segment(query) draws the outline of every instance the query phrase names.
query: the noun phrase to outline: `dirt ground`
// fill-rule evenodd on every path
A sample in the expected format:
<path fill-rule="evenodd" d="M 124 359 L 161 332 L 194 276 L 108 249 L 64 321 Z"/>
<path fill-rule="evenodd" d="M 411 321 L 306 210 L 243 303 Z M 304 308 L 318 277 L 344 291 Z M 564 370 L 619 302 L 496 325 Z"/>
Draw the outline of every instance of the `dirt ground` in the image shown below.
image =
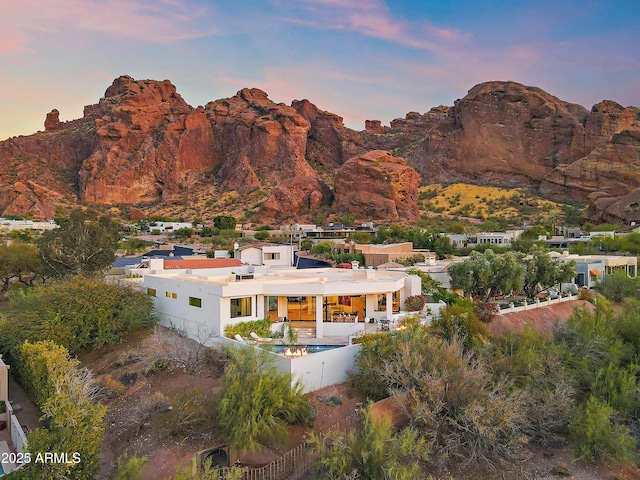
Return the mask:
<path fill-rule="evenodd" d="M 200 398 L 203 410 L 211 412 L 214 399 L 221 389 L 221 369 L 215 358 L 207 360 L 197 374 L 188 374 L 176 367 L 151 374 L 145 374 L 159 354 L 167 351 L 167 345 L 151 328 L 132 335 L 124 344 L 88 353 L 80 358 L 84 366 L 94 371 L 97 379 L 110 385 L 124 383 L 128 384 L 104 400 L 108 407 L 108 428 L 102 447 L 100 480 L 112 479 L 117 468 L 117 459 L 124 454 L 148 457 L 142 480 L 170 480 L 178 467 L 189 465 L 196 452 L 215 447 L 224 443 L 212 417 L 207 415 L 204 422 L 176 432 L 173 426 L 177 414 L 169 406 L 176 406 L 187 398 Z M 603 465 L 596 465 L 572 461 L 570 445 L 565 445 L 554 449 L 532 446 L 520 460 L 491 468 L 458 471 L 434 472 L 434 478 L 445 480 L 545 480 L 565 478 L 579 480 L 640 480 L 640 471 L 631 469 L 624 471 Z M 312 432 L 319 432 L 351 413 L 361 405 L 363 400 L 345 384 L 327 387 L 308 396 L 316 411 L 316 418 L 312 428 L 295 427 L 291 429 L 289 444 L 263 453 L 274 458 L 300 443 Z M 494 333 L 508 329 L 519 330 L 526 322 L 544 331 L 557 317 L 566 319 L 577 302 L 568 302 L 558 311 L 539 312 L 534 317 L 517 314 L 505 315 L 489 328 Z M 329 405 L 320 401 L 321 395 L 333 396 L 340 400 L 340 405 Z M 240 457 L 242 463 L 251 463 L 251 457 Z"/>
<path fill-rule="evenodd" d="M 204 410 L 212 411 L 214 397 L 220 392 L 222 372 L 218 364 L 211 359 L 203 364 L 199 372 L 195 374 L 184 373 L 181 368 L 173 368 L 149 375 L 144 375 L 152 361 L 167 350 L 151 328 L 133 334 L 125 343 L 94 351 L 80 357 L 82 364 L 93 371 L 98 381 L 111 385 L 113 381 L 129 384 L 111 397 L 101 399 L 108 407 L 107 421 L 108 427 L 102 446 L 100 480 L 112 479 L 117 469 L 117 459 L 123 455 L 147 456 L 143 480 L 163 480 L 172 478 L 177 468 L 188 466 L 197 452 L 222 445 L 223 441 L 211 415 L 206 416 L 204 423 L 175 432 L 172 426 L 175 420 L 175 408 L 187 397 L 196 396 L 202 400 Z M 308 396 L 315 410 L 316 417 L 312 428 L 295 427 L 291 429 L 289 443 L 266 452 L 266 460 L 274 459 L 300 443 L 313 431 L 318 432 L 352 413 L 363 400 L 345 385 L 327 387 Z M 340 400 L 340 405 L 329 405 L 318 400 L 321 395 L 333 396 Z M 238 459 L 242 464 L 251 464 L 251 457 L 243 456 Z M 174 410 L 168 411 L 168 404 L 174 405 Z M 232 461 L 239 457 L 232 455 Z"/>

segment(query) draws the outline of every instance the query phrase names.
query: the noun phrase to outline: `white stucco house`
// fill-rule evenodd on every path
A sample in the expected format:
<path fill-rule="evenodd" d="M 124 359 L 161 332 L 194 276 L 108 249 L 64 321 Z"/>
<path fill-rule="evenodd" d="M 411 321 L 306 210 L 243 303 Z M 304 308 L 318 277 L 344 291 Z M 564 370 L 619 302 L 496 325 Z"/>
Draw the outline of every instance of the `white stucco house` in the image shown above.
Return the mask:
<path fill-rule="evenodd" d="M 297 246 L 289 244 L 251 244 L 242 246 L 234 245 L 234 258 L 240 260 L 243 264 L 258 266 L 281 267 L 290 267 L 293 265 L 294 251 L 297 251 Z"/>
<path fill-rule="evenodd" d="M 329 268 L 302 270 L 289 268 L 273 269 L 245 266 L 220 270 L 178 270 L 174 271 L 147 269 L 143 275 L 142 285 L 148 294 L 154 297 L 156 311 L 162 324 L 179 329 L 192 338 L 200 340 L 205 332 L 209 338 L 223 336 L 225 327 L 239 322 L 268 318 L 277 323 L 288 320 L 314 330 L 316 338 L 354 335 L 363 330 L 366 321 L 387 319 L 392 321 L 394 312 L 398 312 L 406 297 L 420 294 L 421 284 L 418 276 L 395 271 L 376 271 L 372 269 L 333 269 Z"/>

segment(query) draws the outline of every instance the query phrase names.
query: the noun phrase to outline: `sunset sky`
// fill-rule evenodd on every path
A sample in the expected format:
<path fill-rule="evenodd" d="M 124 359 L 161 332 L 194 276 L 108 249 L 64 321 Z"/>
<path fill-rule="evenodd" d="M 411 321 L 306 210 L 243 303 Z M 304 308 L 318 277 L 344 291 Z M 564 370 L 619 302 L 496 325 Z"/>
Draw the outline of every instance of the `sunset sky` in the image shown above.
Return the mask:
<path fill-rule="evenodd" d="M 171 80 L 185 100 L 193 107 L 233 95 L 243 87 L 260 87 L 277 103 L 306 98 L 321 108 L 343 116 L 347 126 L 361 130 L 366 119 L 380 119 L 384 125 L 410 111 L 424 112 L 439 104 L 450 105 L 478 83 L 493 80 L 512 80 L 541 88 L 562 99 L 589 107 L 606 98 L 628 106 L 640 106 L 640 0 L 534 0 L 435 1 L 405 0 L 101 0 L 0 0 L 0 139 L 42 131 L 46 113 L 57 107 L 62 121 L 81 117 L 84 105 L 96 103 L 116 77 L 127 74 L 137 79 Z"/>

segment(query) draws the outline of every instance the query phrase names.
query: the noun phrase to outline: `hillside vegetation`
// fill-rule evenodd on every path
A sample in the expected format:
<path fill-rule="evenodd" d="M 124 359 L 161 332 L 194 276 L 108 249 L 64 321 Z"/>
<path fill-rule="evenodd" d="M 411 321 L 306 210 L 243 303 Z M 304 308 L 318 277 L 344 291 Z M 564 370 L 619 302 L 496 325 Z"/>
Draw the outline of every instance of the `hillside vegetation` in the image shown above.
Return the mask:
<path fill-rule="evenodd" d="M 483 219 L 487 219 L 493 216 L 499 216 L 507 219 L 512 218 L 516 222 L 528 221 L 531 223 L 537 221 L 547 221 L 554 217 L 567 214 L 567 210 L 576 208 L 572 206 L 543 199 L 522 188 L 508 189 L 492 186 L 484 186 L 460 183 L 445 186 L 438 183 L 419 188 L 419 207 L 423 210 L 450 215 Z"/>

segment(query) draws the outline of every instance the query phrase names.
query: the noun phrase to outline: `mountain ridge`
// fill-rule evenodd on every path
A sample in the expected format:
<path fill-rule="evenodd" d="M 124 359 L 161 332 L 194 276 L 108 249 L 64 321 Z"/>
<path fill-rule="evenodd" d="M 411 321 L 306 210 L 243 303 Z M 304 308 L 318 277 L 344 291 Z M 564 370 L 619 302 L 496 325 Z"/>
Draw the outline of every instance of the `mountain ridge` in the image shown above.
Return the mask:
<path fill-rule="evenodd" d="M 605 100 L 589 109 L 564 101 L 540 89 L 513 82 L 487 82 L 477 85 L 451 106 L 438 106 L 425 113 L 411 112 L 385 126 L 378 120 L 368 120 L 362 132 L 345 127 L 341 116 L 322 110 L 308 100 L 293 100 L 291 105 L 271 101 L 263 90 L 244 87 L 233 96 L 193 108 L 184 101 L 171 81 L 137 80 L 125 75 L 114 80 L 97 104 L 86 106 L 81 119 L 61 123 L 55 108 L 45 118 L 45 131 L 0 141 L 0 214 L 52 218 L 57 207 L 81 204 L 118 205 L 127 208 L 181 202 L 185 191 L 214 185 L 218 195 L 233 191 L 243 196 L 262 189 L 269 197 L 258 211 L 272 222 L 305 219 L 320 208 L 377 220 L 411 220 L 417 216 L 417 187 L 413 170 L 421 184 L 461 182 L 533 187 L 549 197 L 590 203 L 586 214 L 591 221 L 635 221 L 640 174 L 640 109 Z M 391 152 L 386 155 L 369 153 L 378 151 Z"/>

